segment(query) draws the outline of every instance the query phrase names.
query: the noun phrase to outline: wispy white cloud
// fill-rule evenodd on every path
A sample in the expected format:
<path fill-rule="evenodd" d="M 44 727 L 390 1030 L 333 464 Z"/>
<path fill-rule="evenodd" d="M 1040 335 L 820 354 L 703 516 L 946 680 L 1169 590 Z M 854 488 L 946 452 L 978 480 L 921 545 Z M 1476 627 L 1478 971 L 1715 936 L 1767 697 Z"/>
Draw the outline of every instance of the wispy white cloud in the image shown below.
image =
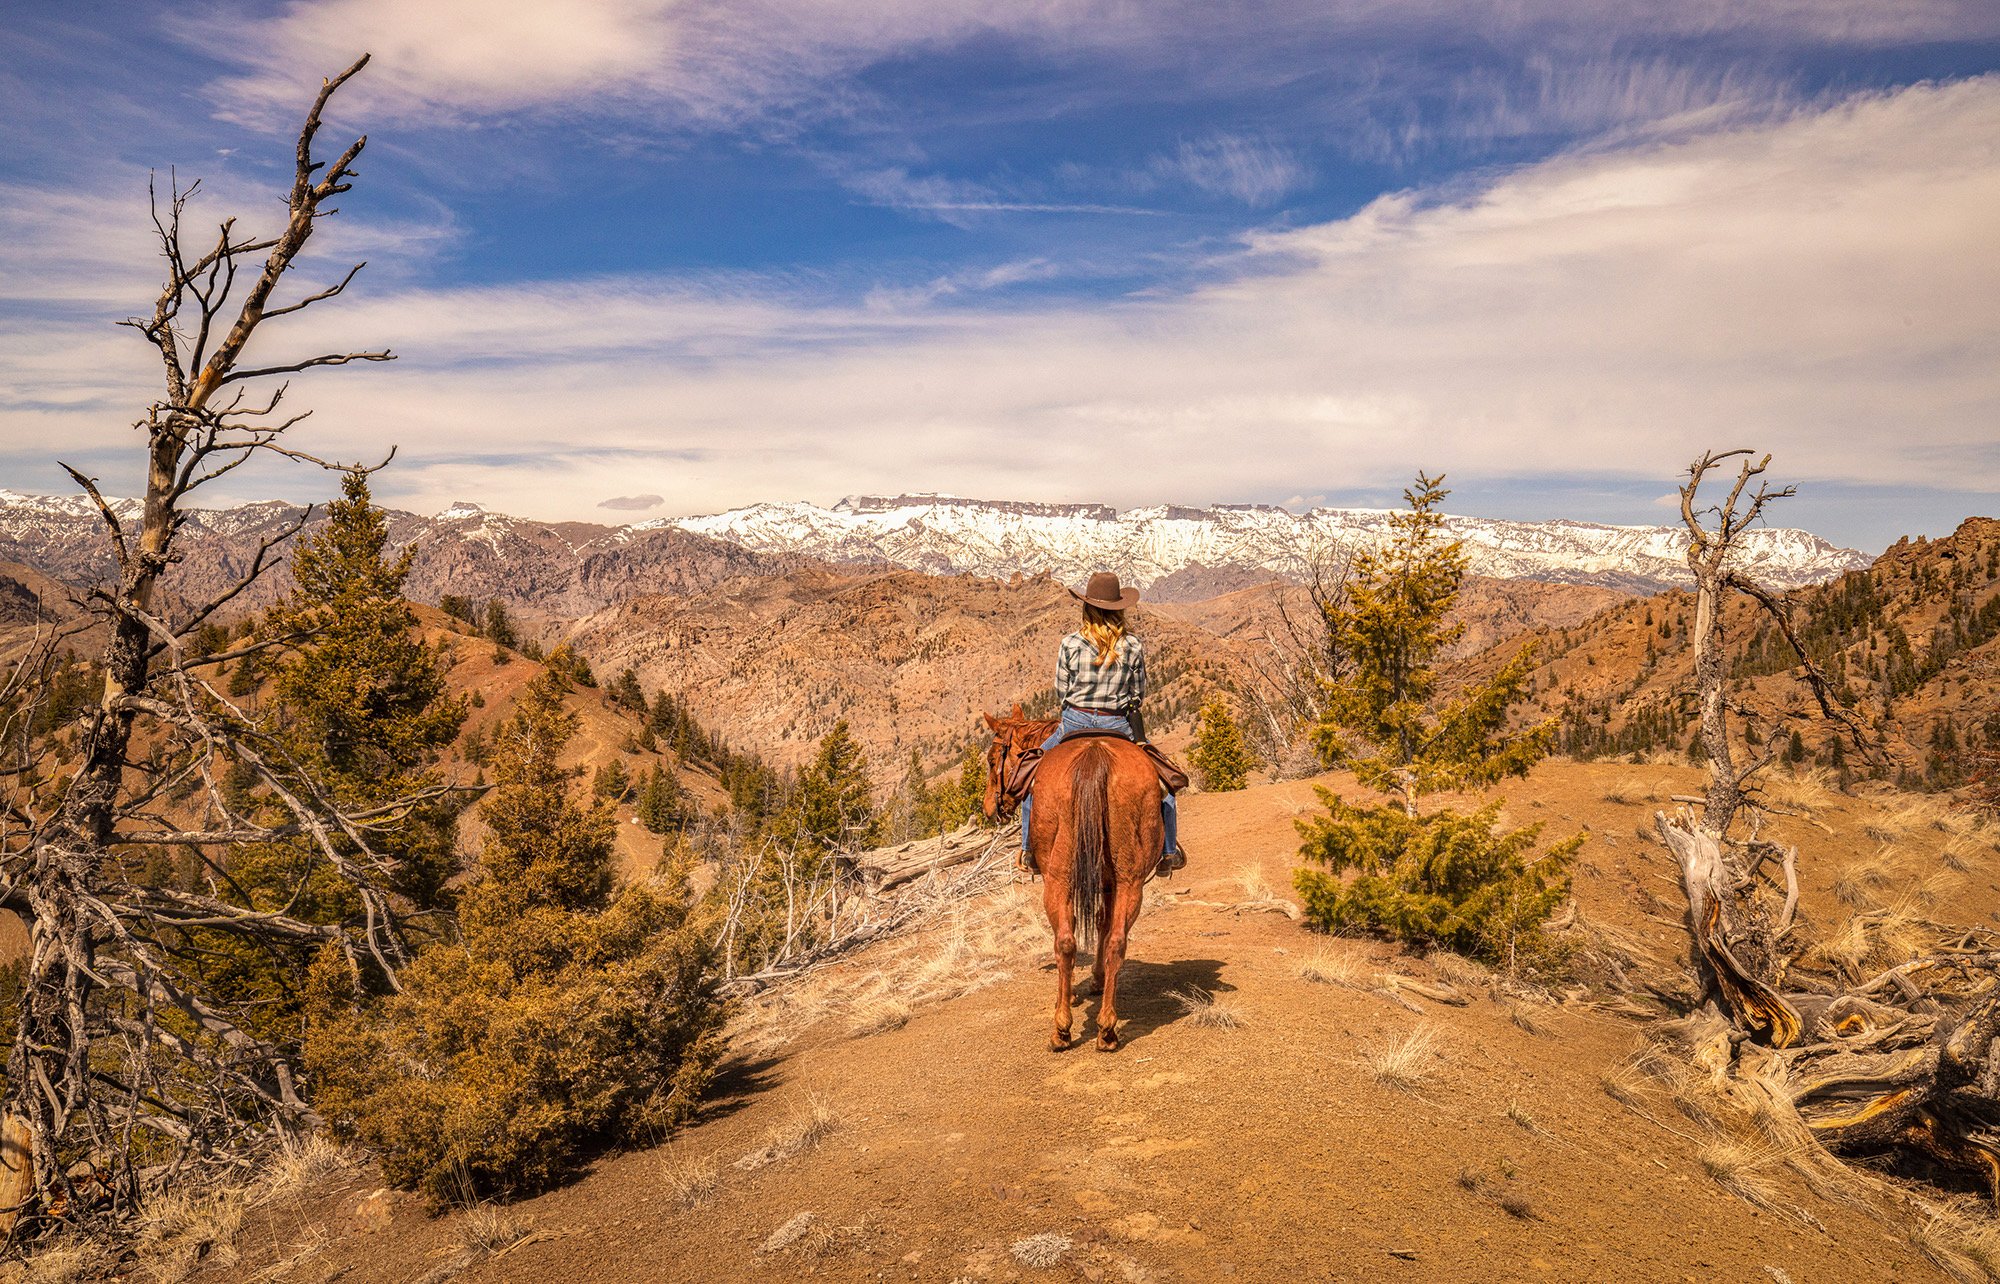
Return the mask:
<path fill-rule="evenodd" d="M 844 174 L 842 183 L 865 201 L 885 207 L 930 215 L 946 222 L 965 225 L 982 215 L 1021 213 L 1158 216 L 1162 211 L 1124 205 L 1023 198 L 987 183 L 936 176 L 913 176 L 903 168 L 887 168 Z"/>
<path fill-rule="evenodd" d="M 1193 86 L 1186 53 L 1196 47 L 1239 80 L 1261 73 L 1278 80 L 1326 71 L 1381 38 L 1475 38 L 1496 46 L 1604 52 L 1616 40 L 1638 37 L 1745 37 L 1863 44 L 2000 36 L 2000 8 L 1980 0 L 1681 0 L 1366 0 L 1303 8 L 1291 0 L 1263 0 L 1220 8 L 1205 0 L 1134 5 L 1115 0 L 1047 0 L 1010 6 L 962 0 L 580 0 L 555 5 L 538 0 L 291 0 L 272 13 L 239 0 L 213 0 L 173 22 L 190 43 L 240 68 L 212 86 L 218 110 L 237 119 L 291 119 L 299 85 L 372 49 L 377 62 L 349 96 L 347 109 L 384 121 L 472 121 L 510 112 L 644 114 L 662 128 L 723 125 L 810 101 L 818 113 L 852 110 L 869 97 L 853 74 L 885 59 L 942 51 L 977 37 L 997 37 L 1128 66 L 1148 97 L 1171 97 L 1172 77 Z M 1557 87 L 1558 97 L 1671 94 L 1670 83 Z"/>
<path fill-rule="evenodd" d="M 937 306 L 939 294 L 819 295 L 790 284 L 758 290 L 645 278 L 363 295 L 299 327 L 287 342 L 389 341 L 408 355 L 394 367 L 331 374 L 300 391 L 324 408 L 310 430 L 315 444 L 354 458 L 403 444 L 384 491 L 419 508 L 465 497 L 545 517 L 587 516 L 604 494 L 659 493 L 668 512 L 694 512 L 752 500 L 897 488 L 1130 502 L 1332 492 L 1395 483 L 1421 464 L 1466 477 L 1669 478 L 1702 446 L 1747 443 L 1778 452 L 1790 476 L 2000 491 L 2000 266 L 1990 235 L 2000 223 L 2000 76 L 1866 97 L 1773 120 L 1581 152 L 1496 177 L 1478 191 L 1390 195 L 1342 221 L 1249 237 L 1226 280 L 1181 293 L 981 311 Z M 40 353 L 0 355 L 0 389 L 84 386 L 107 352 L 101 331 L 55 330 Z M 34 401 L 4 419 L 7 441 L 58 440 L 109 452 L 129 443 L 119 418 Z"/>
<path fill-rule="evenodd" d="M 1269 205 L 1307 183 L 1308 169 L 1288 150 L 1267 141 L 1230 134 L 1219 134 L 1197 141 L 1183 142 L 1174 154 L 1155 158 L 1150 168 L 1155 175 L 1183 180 L 1203 190 L 1229 197 L 1255 208 Z"/>

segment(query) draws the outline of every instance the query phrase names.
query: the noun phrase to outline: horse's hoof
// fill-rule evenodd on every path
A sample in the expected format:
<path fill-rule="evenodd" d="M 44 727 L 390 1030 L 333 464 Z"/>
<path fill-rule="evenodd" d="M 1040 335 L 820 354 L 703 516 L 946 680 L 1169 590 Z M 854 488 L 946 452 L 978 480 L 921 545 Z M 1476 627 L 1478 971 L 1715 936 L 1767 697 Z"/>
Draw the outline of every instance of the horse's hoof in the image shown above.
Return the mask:
<path fill-rule="evenodd" d="M 1059 1033 L 1052 1036 L 1049 1042 L 1049 1048 L 1052 1053 L 1058 1053 L 1067 1051 L 1071 1043 L 1070 1035 L 1063 1033 Z"/>
<path fill-rule="evenodd" d="M 1099 1036 L 1096 1042 L 1096 1050 L 1101 1053 L 1114 1053 L 1120 1049 L 1120 1041 L 1115 1033 L 1106 1033 Z"/>

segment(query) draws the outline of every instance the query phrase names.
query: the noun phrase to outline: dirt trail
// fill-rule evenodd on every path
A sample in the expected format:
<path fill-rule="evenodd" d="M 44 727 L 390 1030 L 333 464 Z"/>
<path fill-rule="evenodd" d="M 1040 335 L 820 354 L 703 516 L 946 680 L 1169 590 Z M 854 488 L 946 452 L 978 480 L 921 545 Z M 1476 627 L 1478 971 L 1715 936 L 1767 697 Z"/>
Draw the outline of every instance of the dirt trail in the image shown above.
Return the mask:
<path fill-rule="evenodd" d="M 1182 811 L 1195 877 L 1156 896 L 1137 926 L 1124 997 L 1126 1045 L 1113 1056 L 1082 1046 L 1054 1056 L 1045 1049 L 1052 984 L 1041 947 L 1007 961 L 1004 981 L 916 1011 L 898 1028 L 860 1038 L 830 1019 L 775 1057 L 738 1066 L 705 1119 L 658 1150 L 610 1158 L 578 1183 L 513 1208 L 531 1238 L 457 1276 L 461 1281 L 906 1280 L 1798 1281 L 1945 1280 L 1898 1227 L 1813 1193 L 1781 1165 L 1766 1171 L 1774 1206 L 1762 1210 L 1723 1190 L 1703 1167 L 1699 1129 L 1669 1109 L 1650 1124 L 1610 1098 L 1600 1080 L 1639 1044 L 1634 1024 L 1585 1007 L 1517 1009 L 1483 989 L 1463 1008 L 1302 980 L 1295 964 L 1327 944 L 1281 915 L 1181 903 L 1243 901 L 1242 866 L 1283 890 L 1297 842 L 1290 821 L 1313 804 L 1309 783 L 1189 797 Z M 1672 952 L 1674 924 L 1639 909 L 1665 857 L 1634 834 L 1652 804 L 1622 795 L 1682 785 L 1670 768 L 1563 767 L 1542 768 L 1515 795 L 1555 833 L 1592 826 L 1578 889 L 1585 914 Z M 367 1284 L 418 1279 L 453 1250 L 462 1217 L 430 1218 L 402 1199 L 385 1227 L 357 1230 L 349 1216 L 372 1181 L 358 1176 L 292 1216 L 253 1221 L 229 1278 L 243 1279 L 297 1250 L 308 1223 L 320 1218 L 336 1237 L 272 1279 Z M 1437 1037 L 1426 1082 L 1407 1092 L 1379 1084 L 1364 1061 L 1422 1027 Z M 806 1152 L 750 1169 L 736 1162 L 795 1126 L 814 1095 L 832 1109 L 833 1131 Z M 714 1160 L 719 1184 L 710 1202 L 685 1210 L 672 1199 L 666 1174 Z M 1209 991 L 1241 1017 L 1235 1029 L 1198 1023 L 1169 994 L 1190 986 Z M 1428 976 L 1425 965 L 1385 945 L 1336 942 L 1366 969 Z M 1068 1241 L 1052 1266 L 1023 1265 L 1014 1246 L 1038 1234 Z M 1992 912 L 1991 859 L 1973 874 L 1958 913 Z M 864 957 L 841 967 L 858 976 L 881 961 Z M 1000 896 L 1033 899 L 1039 888 L 1016 886 Z"/>

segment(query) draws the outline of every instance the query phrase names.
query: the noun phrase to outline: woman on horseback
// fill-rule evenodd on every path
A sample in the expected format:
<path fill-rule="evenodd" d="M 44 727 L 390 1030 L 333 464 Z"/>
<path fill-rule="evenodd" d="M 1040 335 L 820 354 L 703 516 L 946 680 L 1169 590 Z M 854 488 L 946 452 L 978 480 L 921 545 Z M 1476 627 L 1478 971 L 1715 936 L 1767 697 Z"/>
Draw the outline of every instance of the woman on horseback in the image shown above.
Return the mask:
<path fill-rule="evenodd" d="M 1068 590 L 1082 605 L 1082 625 L 1063 639 L 1058 650 L 1055 690 L 1062 711 L 1057 729 L 1042 746 L 1044 752 L 1055 747 L 1066 736 L 1078 730 L 1112 731 L 1142 745 L 1146 740 L 1141 704 L 1147 685 L 1144 644 L 1127 629 L 1125 613 L 1140 600 L 1138 589 L 1122 589 L 1117 574 L 1099 571 L 1091 576 L 1083 592 Z M 1177 840 L 1177 815 L 1174 795 L 1162 791 L 1164 852 L 1158 868 L 1162 875 L 1180 869 L 1186 862 Z M 1023 866 L 1028 868 L 1031 796 L 1021 801 Z"/>

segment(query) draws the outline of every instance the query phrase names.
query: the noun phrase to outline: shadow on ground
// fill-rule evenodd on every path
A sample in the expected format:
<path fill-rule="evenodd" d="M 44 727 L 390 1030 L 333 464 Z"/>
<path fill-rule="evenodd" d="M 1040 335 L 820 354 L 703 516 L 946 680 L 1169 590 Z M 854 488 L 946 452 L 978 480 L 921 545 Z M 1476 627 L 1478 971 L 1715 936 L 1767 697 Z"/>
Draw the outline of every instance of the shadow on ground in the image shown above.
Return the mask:
<path fill-rule="evenodd" d="M 1222 961 L 1214 959 L 1186 959 L 1160 963 L 1128 958 L 1119 973 L 1118 994 L 1121 1045 L 1127 1047 L 1151 1033 L 1188 1016 L 1188 1007 L 1173 997 L 1173 992 L 1195 989 L 1214 995 L 1235 989 L 1221 979 Z M 1079 1043 L 1095 1036 L 1095 1017 L 1099 1001 L 1094 992 L 1077 998 L 1088 1029 L 1080 1031 Z"/>

